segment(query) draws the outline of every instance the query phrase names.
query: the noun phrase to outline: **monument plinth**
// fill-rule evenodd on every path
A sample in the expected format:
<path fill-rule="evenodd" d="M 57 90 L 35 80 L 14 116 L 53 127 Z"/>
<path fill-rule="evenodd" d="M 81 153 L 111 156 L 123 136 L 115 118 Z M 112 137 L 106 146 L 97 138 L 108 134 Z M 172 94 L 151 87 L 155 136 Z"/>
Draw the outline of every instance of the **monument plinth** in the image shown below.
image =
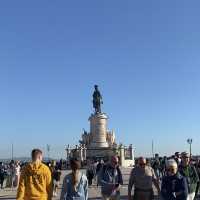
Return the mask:
<path fill-rule="evenodd" d="M 107 120 L 108 118 L 106 114 L 104 113 L 97 113 L 93 114 L 89 117 L 90 125 L 91 140 L 90 145 L 91 148 L 100 148 L 109 147 L 107 140 Z"/>
<path fill-rule="evenodd" d="M 109 158 L 114 155 L 118 155 L 120 158 L 120 164 L 123 166 L 132 166 L 134 163 L 134 156 L 133 149 L 132 145 L 129 145 L 129 147 L 127 147 L 121 144 L 117 145 L 115 138 L 115 134 L 113 130 L 108 130 L 107 126 L 108 118 L 107 114 L 102 112 L 101 105 L 103 102 L 101 94 L 98 88 L 98 85 L 95 85 L 95 89 L 93 95 L 93 103 L 94 113 L 91 114 L 89 118 L 90 126 L 90 130 L 88 133 L 84 128 L 83 130 L 82 139 L 78 141 L 80 144 L 79 149 L 77 145 L 76 148 L 71 151 L 69 145 L 66 149 L 67 155 L 67 159 L 69 162 L 69 158 L 74 157 L 79 157 L 80 161 L 85 162 L 89 159 L 90 160 L 98 160 L 102 159 L 107 160 Z"/>
<path fill-rule="evenodd" d="M 103 102 L 102 97 L 97 85 L 95 85 L 95 89 L 93 93 L 93 103 L 94 113 L 91 114 L 89 118 L 90 126 L 90 132 L 88 132 L 84 130 L 84 134 L 83 132 L 82 137 L 81 144 L 85 145 L 87 149 L 87 158 L 89 159 L 97 157 L 99 158 L 108 157 L 114 154 L 114 150 L 116 146 L 115 138 L 115 134 L 114 131 L 109 131 L 107 127 L 107 124 L 108 118 L 107 114 L 102 112 L 101 105 Z"/>

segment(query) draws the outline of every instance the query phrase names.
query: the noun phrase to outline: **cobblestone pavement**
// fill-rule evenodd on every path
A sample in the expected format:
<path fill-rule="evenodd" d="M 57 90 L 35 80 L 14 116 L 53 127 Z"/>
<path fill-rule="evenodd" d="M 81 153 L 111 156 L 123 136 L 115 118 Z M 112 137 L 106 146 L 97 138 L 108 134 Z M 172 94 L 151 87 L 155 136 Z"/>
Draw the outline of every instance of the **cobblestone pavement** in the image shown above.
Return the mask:
<path fill-rule="evenodd" d="M 124 182 L 124 184 L 122 188 L 121 189 L 121 200 L 127 200 L 127 195 L 128 181 L 131 169 L 129 168 L 123 168 L 122 171 Z M 16 199 L 16 189 L 12 189 L 6 188 L 4 190 L 0 190 L 0 200 L 9 200 Z M 100 188 L 96 186 L 95 182 L 90 188 L 89 186 L 89 200 L 100 200 L 101 198 Z M 70 171 L 63 171 L 62 173 L 62 177 L 61 179 L 63 179 L 63 177 Z M 59 194 L 60 192 L 62 185 L 62 180 L 59 189 Z M 59 200 L 59 195 L 58 196 L 58 197 L 52 199 L 55 200 Z M 155 197 L 155 200 L 159 200 L 159 198 Z"/>

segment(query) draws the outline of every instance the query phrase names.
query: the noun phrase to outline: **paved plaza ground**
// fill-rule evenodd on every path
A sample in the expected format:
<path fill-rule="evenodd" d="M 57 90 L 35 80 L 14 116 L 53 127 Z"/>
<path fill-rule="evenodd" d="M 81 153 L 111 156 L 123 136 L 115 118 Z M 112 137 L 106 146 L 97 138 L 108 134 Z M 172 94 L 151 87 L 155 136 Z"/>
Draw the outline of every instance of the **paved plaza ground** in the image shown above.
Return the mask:
<path fill-rule="evenodd" d="M 132 168 L 123 168 L 122 171 L 124 182 L 124 184 L 122 188 L 121 189 L 121 199 L 123 200 L 127 200 L 127 195 L 128 181 L 131 169 Z M 4 200 L 15 199 L 16 197 L 16 189 L 12 190 L 8 188 L 3 189 L 5 190 L 0 190 L 0 200 Z M 89 200 L 100 200 L 101 198 L 100 188 L 97 188 L 96 184 L 94 184 L 90 187 L 89 188 Z M 63 178 L 69 171 L 63 171 L 62 174 L 62 180 Z M 55 198 L 52 199 L 55 200 L 59 200 L 59 196 Z M 59 193 L 62 186 L 60 183 L 59 191 Z"/>

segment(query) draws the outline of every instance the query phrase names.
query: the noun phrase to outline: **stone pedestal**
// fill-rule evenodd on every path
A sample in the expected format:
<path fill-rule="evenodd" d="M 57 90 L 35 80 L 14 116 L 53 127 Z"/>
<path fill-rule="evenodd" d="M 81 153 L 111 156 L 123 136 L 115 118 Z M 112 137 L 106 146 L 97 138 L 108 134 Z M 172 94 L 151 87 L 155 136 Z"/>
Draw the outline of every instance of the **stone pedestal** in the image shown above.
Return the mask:
<path fill-rule="evenodd" d="M 129 148 L 124 147 L 126 146 L 120 145 L 119 150 L 120 163 L 122 167 L 130 167 L 134 166 L 135 162 L 134 159 L 134 155 L 132 145 L 129 146 Z M 125 151 L 129 151 L 129 156 L 127 159 L 125 156 Z"/>
<path fill-rule="evenodd" d="M 90 131 L 91 137 L 90 148 L 94 148 L 96 149 L 101 148 L 105 148 L 109 147 L 107 140 L 106 142 L 107 132 L 107 120 L 108 118 L 106 114 L 104 113 L 95 113 L 97 114 L 92 114 L 89 119 L 90 123 Z"/>

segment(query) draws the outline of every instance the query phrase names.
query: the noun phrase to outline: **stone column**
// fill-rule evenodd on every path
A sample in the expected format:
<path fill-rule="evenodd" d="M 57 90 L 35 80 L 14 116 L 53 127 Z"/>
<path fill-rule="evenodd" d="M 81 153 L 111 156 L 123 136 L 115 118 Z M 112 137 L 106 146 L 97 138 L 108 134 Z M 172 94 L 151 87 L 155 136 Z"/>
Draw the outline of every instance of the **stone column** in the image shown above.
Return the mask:
<path fill-rule="evenodd" d="M 133 148 L 131 143 L 129 146 L 130 155 L 130 159 L 133 159 Z"/>
<path fill-rule="evenodd" d="M 125 149 L 123 145 L 121 144 L 119 148 L 120 152 L 120 160 L 121 166 L 124 166 L 125 158 Z"/>
<path fill-rule="evenodd" d="M 89 119 L 90 123 L 90 127 L 91 139 L 90 147 L 94 148 L 98 148 L 107 147 L 109 146 L 106 140 L 107 134 L 107 120 L 108 118 L 106 114 L 104 113 L 98 113 L 96 114 L 92 114 Z"/>
<path fill-rule="evenodd" d="M 83 161 L 83 148 L 81 144 L 79 147 L 79 159 L 82 163 Z"/>
<path fill-rule="evenodd" d="M 87 150 L 84 144 L 83 147 L 83 161 L 86 161 L 87 159 Z"/>

